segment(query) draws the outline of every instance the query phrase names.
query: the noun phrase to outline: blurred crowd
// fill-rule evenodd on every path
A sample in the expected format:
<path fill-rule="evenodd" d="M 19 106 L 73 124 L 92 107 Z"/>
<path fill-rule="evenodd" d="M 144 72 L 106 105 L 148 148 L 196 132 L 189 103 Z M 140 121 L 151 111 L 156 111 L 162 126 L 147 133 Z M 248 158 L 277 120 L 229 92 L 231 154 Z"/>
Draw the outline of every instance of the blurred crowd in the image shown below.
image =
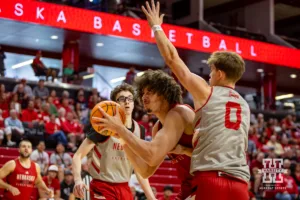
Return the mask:
<path fill-rule="evenodd" d="M 275 118 L 266 119 L 263 114 L 259 114 L 256 116 L 252 115 L 251 126 L 249 131 L 248 146 L 248 164 L 250 167 L 251 177 L 251 181 L 249 185 L 249 191 L 252 198 L 263 199 L 297 199 L 300 189 L 300 150 L 299 146 L 300 142 L 300 123 L 298 123 L 295 115 L 287 115 L 284 119 L 280 120 Z M 282 183 L 273 183 L 276 181 L 270 181 L 266 180 L 265 174 L 260 172 L 262 169 L 272 167 L 274 167 L 286 169 L 286 173 L 282 174 L 283 179 Z M 278 173 L 274 178 L 280 182 L 281 177 Z M 274 162 L 266 160 L 267 158 L 274 159 L 279 159 Z"/>

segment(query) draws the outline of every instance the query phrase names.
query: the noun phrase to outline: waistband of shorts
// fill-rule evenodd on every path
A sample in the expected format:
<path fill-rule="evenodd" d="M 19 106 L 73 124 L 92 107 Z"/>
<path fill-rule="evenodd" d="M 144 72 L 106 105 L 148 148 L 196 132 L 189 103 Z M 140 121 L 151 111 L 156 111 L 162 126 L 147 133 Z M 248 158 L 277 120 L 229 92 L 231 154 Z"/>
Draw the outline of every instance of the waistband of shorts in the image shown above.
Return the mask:
<path fill-rule="evenodd" d="M 101 179 L 93 179 L 92 181 L 99 183 L 103 183 L 114 186 L 128 186 L 128 182 L 119 183 L 115 183 L 99 180 Z"/>
<path fill-rule="evenodd" d="M 248 184 L 244 179 L 237 177 L 222 171 L 198 171 L 194 172 L 194 175 L 196 179 L 199 177 L 213 177 L 217 178 L 219 177 L 233 179 L 237 181 L 242 182 L 246 184 Z"/>

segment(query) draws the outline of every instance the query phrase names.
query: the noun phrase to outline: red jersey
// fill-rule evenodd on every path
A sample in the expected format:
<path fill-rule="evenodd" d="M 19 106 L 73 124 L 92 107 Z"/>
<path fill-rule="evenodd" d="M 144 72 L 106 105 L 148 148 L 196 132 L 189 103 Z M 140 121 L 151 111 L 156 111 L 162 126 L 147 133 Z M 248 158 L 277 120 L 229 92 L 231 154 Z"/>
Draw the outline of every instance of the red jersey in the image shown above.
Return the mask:
<path fill-rule="evenodd" d="M 49 182 L 48 180 L 48 176 L 45 176 L 42 178 L 44 182 L 49 189 L 53 191 L 54 195 L 55 193 L 55 191 L 60 190 L 60 184 L 58 179 L 56 178 L 51 180 L 53 181 Z"/>
<path fill-rule="evenodd" d="M 24 122 L 33 122 L 31 121 L 36 120 L 38 119 L 38 115 L 37 112 L 36 112 L 33 110 L 26 109 L 22 111 L 22 116 L 21 121 Z"/>
<path fill-rule="evenodd" d="M 38 119 L 44 122 L 45 123 L 50 122 L 50 114 L 46 112 L 43 112 L 38 114 Z"/>
<path fill-rule="evenodd" d="M 32 194 L 37 176 L 37 172 L 35 163 L 32 160 L 29 168 L 27 168 L 23 167 L 18 159 L 15 160 L 16 165 L 14 171 L 10 174 L 8 175 L 6 179 L 7 183 L 14 187 L 18 188 L 20 192 L 20 194 L 16 196 L 13 196 L 11 192 L 5 190 L 4 197 L 5 200 L 11 200 L 30 199 L 31 194 Z"/>
<path fill-rule="evenodd" d="M 49 122 L 45 124 L 45 129 L 46 133 L 51 134 L 53 134 L 57 131 L 61 130 L 61 127 L 56 123 Z"/>
<path fill-rule="evenodd" d="M 193 177 L 190 173 L 190 169 L 191 159 L 190 157 L 186 155 L 176 154 L 168 154 L 169 158 L 170 158 L 172 163 L 176 166 L 178 177 L 181 181 L 181 190 L 179 194 L 177 196 L 178 199 L 185 199 L 189 196 L 194 192 L 193 183 Z M 193 148 L 192 141 L 193 135 L 188 135 L 184 133 L 183 133 L 178 143 L 178 144 L 188 148 Z M 162 128 L 162 125 L 159 121 L 158 131 Z"/>

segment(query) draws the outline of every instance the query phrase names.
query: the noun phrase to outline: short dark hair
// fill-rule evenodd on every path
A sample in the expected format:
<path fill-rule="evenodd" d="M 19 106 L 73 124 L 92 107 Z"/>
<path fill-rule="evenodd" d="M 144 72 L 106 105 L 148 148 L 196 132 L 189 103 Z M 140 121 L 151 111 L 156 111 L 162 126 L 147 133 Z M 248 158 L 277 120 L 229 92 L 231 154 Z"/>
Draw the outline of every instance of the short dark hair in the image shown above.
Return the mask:
<path fill-rule="evenodd" d="M 133 96 L 135 96 L 135 92 L 133 86 L 129 84 L 125 83 L 121 83 L 123 84 L 117 86 L 111 91 L 110 98 L 112 101 L 116 101 L 116 97 L 119 92 L 124 91 L 130 91 L 128 92 L 132 93 Z"/>
<path fill-rule="evenodd" d="M 240 79 L 245 71 L 245 63 L 242 57 L 238 54 L 234 52 L 226 51 L 215 51 L 210 57 L 207 62 L 209 66 L 214 65 L 217 69 L 222 71 L 226 74 L 226 78 L 231 81 L 235 83 Z"/>
<path fill-rule="evenodd" d="M 174 78 L 170 76 L 166 73 L 160 70 L 148 70 L 141 76 L 136 79 L 135 84 L 137 91 L 137 95 L 140 101 L 143 95 L 143 90 L 146 88 L 161 96 L 163 96 L 168 102 L 171 105 L 179 103 L 182 103 L 182 91 L 180 85 L 176 82 Z"/>
<path fill-rule="evenodd" d="M 20 145 L 24 142 L 27 142 L 31 144 L 32 145 L 31 141 L 28 140 L 28 139 L 24 139 L 20 141 L 19 146 L 20 147 L 22 146 Z"/>

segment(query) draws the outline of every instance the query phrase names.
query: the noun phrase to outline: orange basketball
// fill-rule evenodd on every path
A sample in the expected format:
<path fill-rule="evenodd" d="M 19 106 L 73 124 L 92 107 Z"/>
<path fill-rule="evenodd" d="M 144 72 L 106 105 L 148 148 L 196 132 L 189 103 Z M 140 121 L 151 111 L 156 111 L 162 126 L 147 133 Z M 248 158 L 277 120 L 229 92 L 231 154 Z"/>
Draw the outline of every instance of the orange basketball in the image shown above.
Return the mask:
<path fill-rule="evenodd" d="M 111 116 L 115 116 L 116 112 L 116 107 L 118 107 L 121 120 L 123 123 L 124 125 L 126 118 L 125 113 L 123 109 L 121 108 L 119 104 L 113 101 L 104 101 L 99 103 L 91 110 L 90 120 L 91 124 L 95 131 L 103 135 L 108 136 L 115 134 L 111 131 L 100 131 L 104 128 L 97 124 L 98 123 L 91 119 L 94 117 L 103 118 L 103 116 L 101 112 L 99 111 L 99 107 L 101 107 L 105 112 Z"/>

